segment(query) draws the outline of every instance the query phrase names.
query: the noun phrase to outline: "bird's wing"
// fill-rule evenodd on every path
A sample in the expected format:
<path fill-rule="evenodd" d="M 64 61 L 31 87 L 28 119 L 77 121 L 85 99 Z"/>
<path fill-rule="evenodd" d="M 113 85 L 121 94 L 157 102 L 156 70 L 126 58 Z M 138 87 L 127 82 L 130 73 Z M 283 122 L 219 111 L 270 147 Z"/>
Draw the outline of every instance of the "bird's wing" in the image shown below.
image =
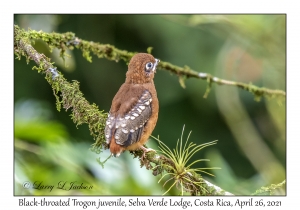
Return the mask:
<path fill-rule="evenodd" d="M 139 141 L 141 136 L 143 132 L 144 127 L 151 116 L 152 110 L 151 106 L 152 98 L 151 94 L 148 90 L 144 90 L 140 97 L 131 110 L 130 110 L 123 116 L 119 116 L 121 115 L 115 116 L 110 113 L 106 122 L 105 133 L 106 140 L 108 144 L 109 144 L 113 134 L 116 142 L 116 143 L 125 147 L 133 144 L 134 143 Z"/>

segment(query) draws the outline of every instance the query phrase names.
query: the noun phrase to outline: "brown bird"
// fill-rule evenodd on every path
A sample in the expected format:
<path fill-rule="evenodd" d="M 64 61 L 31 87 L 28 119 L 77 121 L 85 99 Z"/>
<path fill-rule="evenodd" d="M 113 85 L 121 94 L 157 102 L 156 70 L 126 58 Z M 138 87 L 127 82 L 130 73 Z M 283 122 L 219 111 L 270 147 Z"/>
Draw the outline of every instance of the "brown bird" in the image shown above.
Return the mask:
<path fill-rule="evenodd" d="M 142 149 L 144 152 L 142 157 L 144 157 L 146 152 L 153 150 L 143 147 L 156 125 L 158 117 L 159 105 L 156 91 L 153 80 L 159 60 L 154 58 L 152 55 L 144 53 L 138 53 L 132 57 L 129 63 L 125 83 L 120 88 L 113 99 L 109 114 L 106 122 L 105 133 L 106 141 L 113 156 L 118 157 L 124 150 L 133 150 Z"/>

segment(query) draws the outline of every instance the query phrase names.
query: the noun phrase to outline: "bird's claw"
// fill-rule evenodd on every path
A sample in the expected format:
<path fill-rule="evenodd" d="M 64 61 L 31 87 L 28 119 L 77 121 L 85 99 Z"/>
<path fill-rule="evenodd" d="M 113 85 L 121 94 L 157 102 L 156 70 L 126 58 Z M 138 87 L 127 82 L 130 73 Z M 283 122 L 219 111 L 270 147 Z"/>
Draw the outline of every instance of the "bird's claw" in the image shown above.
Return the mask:
<path fill-rule="evenodd" d="M 145 154 L 151 151 L 157 152 L 156 151 L 150 148 L 146 148 L 142 146 L 141 149 L 144 151 L 142 156 L 141 159 L 144 163 Z"/>

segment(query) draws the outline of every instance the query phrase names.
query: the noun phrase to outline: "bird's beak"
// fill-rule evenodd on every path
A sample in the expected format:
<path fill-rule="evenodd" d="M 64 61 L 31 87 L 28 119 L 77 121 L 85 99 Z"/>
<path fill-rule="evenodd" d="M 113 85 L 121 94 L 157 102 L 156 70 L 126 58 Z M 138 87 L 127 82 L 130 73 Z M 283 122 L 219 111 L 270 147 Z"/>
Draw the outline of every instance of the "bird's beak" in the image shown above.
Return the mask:
<path fill-rule="evenodd" d="M 160 61 L 159 59 L 155 59 L 154 67 L 153 67 L 152 71 L 155 72 L 156 72 L 156 68 L 158 64 Z"/>

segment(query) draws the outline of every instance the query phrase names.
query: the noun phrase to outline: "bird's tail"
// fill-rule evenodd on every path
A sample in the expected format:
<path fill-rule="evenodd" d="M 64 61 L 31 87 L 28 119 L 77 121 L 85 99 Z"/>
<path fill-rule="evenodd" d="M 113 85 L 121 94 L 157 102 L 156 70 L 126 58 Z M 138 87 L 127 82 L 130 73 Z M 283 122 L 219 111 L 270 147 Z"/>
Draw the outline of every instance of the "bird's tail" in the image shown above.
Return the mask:
<path fill-rule="evenodd" d="M 118 157 L 123 151 L 124 149 L 122 146 L 117 144 L 114 137 L 113 135 L 110 143 L 110 150 L 112 154 L 114 157 Z"/>

